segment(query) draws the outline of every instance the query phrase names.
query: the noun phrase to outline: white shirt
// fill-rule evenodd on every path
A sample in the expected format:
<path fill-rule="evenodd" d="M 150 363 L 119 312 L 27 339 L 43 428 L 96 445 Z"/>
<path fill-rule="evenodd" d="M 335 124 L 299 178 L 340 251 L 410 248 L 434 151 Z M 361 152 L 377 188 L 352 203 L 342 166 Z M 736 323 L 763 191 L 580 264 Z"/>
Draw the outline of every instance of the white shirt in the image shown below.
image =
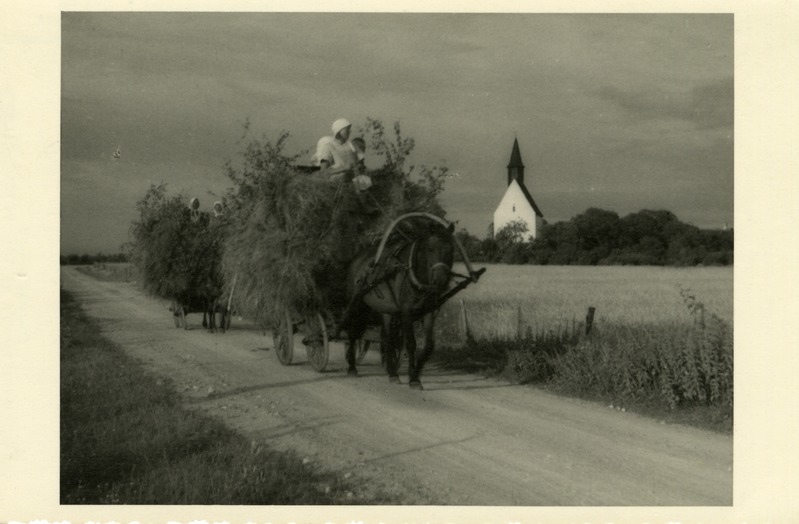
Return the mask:
<path fill-rule="evenodd" d="M 316 152 L 313 157 L 313 161 L 314 165 L 321 165 L 321 161 L 327 161 L 331 167 L 350 167 L 354 166 L 356 159 L 355 154 L 349 142 L 343 144 L 331 136 L 325 136 L 318 141 Z"/>

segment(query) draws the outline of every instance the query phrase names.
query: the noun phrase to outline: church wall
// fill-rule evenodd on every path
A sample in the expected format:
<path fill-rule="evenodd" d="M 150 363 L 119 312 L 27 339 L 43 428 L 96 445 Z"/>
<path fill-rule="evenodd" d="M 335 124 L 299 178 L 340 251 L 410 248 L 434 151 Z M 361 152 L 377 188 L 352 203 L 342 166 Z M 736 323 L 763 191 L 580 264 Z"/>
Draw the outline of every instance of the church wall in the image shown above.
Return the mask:
<path fill-rule="evenodd" d="M 513 180 L 499 204 L 494 213 L 494 233 L 498 232 L 506 225 L 511 222 L 518 220 L 522 220 L 528 225 L 528 234 L 536 239 L 543 223 L 543 219 L 537 216 L 535 212 L 528 202 L 517 182 Z"/>

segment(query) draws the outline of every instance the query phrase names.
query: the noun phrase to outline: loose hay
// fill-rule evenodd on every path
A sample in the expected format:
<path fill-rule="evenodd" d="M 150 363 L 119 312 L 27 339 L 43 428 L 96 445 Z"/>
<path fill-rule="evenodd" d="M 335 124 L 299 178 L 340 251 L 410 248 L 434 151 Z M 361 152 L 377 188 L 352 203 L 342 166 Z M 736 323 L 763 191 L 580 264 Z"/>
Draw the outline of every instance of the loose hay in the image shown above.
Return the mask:
<path fill-rule="evenodd" d="M 369 172 L 374 185 L 359 195 L 348 177 L 340 182 L 330 182 L 324 175 L 300 173 L 282 159 L 266 159 L 256 155 L 257 161 L 250 161 L 246 178 L 230 196 L 228 203 L 235 215 L 227 232 L 222 260 L 225 281 L 236 285 L 230 288 L 237 311 L 266 326 L 274 325 L 286 309 L 301 317 L 323 309 L 337 314 L 346 306 L 345 285 L 347 264 L 359 253 L 377 243 L 390 223 L 401 214 L 412 211 L 424 211 L 444 215 L 435 198 L 421 184 L 410 181 L 404 173 L 385 168 Z"/>
<path fill-rule="evenodd" d="M 224 223 L 204 211 L 193 219 L 184 195 L 167 197 L 165 186 L 152 186 L 138 205 L 140 218 L 132 223 L 132 262 L 139 268 L 144 289 L 151 294 L 169 300 L 176 300 L 183 304 L 193 304 L 218 297 L 222 293 L 221 252 Z"/>

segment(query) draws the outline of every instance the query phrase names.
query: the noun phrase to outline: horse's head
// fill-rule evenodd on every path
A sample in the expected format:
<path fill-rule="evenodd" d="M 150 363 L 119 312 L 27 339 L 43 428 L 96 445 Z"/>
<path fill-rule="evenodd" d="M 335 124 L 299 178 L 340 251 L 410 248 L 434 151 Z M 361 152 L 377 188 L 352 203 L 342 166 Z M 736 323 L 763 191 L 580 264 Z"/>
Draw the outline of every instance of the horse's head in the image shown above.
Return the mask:
<path fill-rule="evenodd" d="M 430 224 L 427 234 L 420 239 L 414 270 L 418 279 L 422 284 L 430 287 L 438 294 L 443 293 L 447 289 L 451 275 L 451 269 L 453 264 L 455 244 L 453 240 L 454 225 L 450 224 L 447 228 L 438 224 Z"/>

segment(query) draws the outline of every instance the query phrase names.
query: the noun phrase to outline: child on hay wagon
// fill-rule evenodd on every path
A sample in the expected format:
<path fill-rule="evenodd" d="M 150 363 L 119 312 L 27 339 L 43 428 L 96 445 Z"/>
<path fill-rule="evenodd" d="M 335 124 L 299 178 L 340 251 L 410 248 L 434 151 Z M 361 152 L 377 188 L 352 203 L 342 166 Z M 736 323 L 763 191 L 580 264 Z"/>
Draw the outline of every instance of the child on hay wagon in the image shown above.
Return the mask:
<path fill-rule="evenodd" d="M 365 160 L 365 153 L 366 147 L 364 139 L 360 137 L 356 137 L 349 142 L 356 156 L 356 163 L 354 167 L 354 177 L 352 182 L 355 189 L 355 193 L 363 211 L 370 215 L 378 210 L 373 205 L 365 199 L 366 191 L 373 185 L 371 177 L 366 173 Z"/>

